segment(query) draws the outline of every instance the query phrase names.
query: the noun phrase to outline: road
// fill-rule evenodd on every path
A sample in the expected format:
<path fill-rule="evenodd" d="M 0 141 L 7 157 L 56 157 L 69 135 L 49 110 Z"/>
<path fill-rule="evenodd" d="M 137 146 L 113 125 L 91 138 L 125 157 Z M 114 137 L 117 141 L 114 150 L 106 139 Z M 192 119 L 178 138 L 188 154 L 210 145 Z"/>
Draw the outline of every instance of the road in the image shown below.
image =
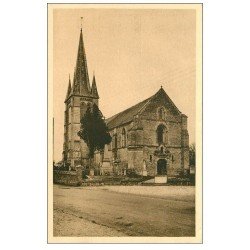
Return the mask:
<path fill-rule="evenodd" d="M 128 187 L 69 187 L 54 185 L 54 200 L 53 205 L 54 215 L 54 236 L 159 236 L 171 237 L 188 236 L 195 236 L 195 210 L 194 187 L 181 187 L 184 192 L 177 195 L 172 192 L 178 193 L 179 189 L 176 190 L 175 187 L 166 186 L 156 187 L 142 187 L 144 186 Z M 131 191 L 126 193 L 126 189 Z"/>

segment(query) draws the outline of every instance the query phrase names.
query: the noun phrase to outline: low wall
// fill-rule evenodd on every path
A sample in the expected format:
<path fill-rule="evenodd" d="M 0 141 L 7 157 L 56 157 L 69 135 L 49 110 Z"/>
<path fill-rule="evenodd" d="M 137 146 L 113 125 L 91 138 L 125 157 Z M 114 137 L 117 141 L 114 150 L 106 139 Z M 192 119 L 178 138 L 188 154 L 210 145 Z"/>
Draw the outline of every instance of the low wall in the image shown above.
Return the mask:
<path fill-rule="evenodd" d="M 79 167 L 75 170 L 77 171 L 68 171 L 54 170 L 53 173 L 53 182 L 57 184 L 60 184 L 72 186 L 77 186 L 81 185 L 83 181 L 82 176 L 82 169 L 83 168 Z"/>
<path fill-rule="evenodd" d="M 167 183 L 167 176 L 166 175 L 164 176 L 155 176 L 155 183 L 159 184 L 163 183 Z"/>

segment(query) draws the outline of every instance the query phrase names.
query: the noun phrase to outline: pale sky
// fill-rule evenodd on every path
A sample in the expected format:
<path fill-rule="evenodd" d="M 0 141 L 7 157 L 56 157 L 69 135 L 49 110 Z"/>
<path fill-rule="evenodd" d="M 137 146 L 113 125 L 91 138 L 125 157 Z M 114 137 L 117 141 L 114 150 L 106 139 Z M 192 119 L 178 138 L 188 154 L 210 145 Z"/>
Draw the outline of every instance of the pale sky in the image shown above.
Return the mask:
<path fill-rule="evenodd" d="M 158 91 L 161 85 L 181 112 L 188 116 L 188 127 L 190 143 L 195 142 L 195 83 L 196 65 L 195 54 L 196 48 L 195 44 L 196 38 L 196 19 L 195 10 L 153 9 L 55 9 L 53 16 L 53 89 L 54 95 L 53 99 L 54 111 L 54 150 L 54 158 L 57 162 L 62 159 L 64 124 L 64 102 L 68 85 L 69 73 L 72 79 L 76 61 L 80 30 L 80 17 L 83 16 L 83 36 L 90 79 L 91 84 L 94 70 L 97 86 L 100 98 L 99 107 L 106 118 L 111 116 L 153 95 Z"/>

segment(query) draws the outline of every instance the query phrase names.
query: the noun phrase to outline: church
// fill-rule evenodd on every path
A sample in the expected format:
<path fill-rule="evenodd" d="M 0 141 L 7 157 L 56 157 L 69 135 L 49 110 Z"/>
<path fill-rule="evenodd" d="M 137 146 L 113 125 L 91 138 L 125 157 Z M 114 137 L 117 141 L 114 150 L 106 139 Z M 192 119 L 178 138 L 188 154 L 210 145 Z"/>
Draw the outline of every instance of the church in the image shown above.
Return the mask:
<path fill-rule="evenodd" d="M 110 144 L 105 146 L 104 152 L 96 152 L 94 158 L 95 174 L 108 175 L 112 174 L 125 175 L 130 171 L 143 176 L 159 176 L 163 175 L 172 176 L 178 176 L 189 172 L 189 137 L 187 127 L 187 116 L 181 112 L 170 98 L 161 86 L 158 91 L 148 98 L 129 108 L 105 120 L 106 121 L 112 140 Z M 87 166 L 88 158 L 88 147 L 80 138 L 77 134 L 80 129 L 80 120 L 86 112 L 88 105 L 98 104 L 99 97 L 95 75 L 90 86 L 86 55 L 84 47 L 82 28 L 80 34 L 76 64 L 73 80 L 69 79 L 68 88 L 65 101 L 63 160 L 69 164 L 71 168 L 80 165 Z"/>

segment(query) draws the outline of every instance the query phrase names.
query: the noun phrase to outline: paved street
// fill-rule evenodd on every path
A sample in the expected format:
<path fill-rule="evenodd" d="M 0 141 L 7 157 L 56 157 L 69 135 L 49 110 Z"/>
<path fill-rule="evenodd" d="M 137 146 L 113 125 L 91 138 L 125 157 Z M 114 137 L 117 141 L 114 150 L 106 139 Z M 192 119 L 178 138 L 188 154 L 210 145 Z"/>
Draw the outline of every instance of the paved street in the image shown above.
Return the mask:
<path fill-rule="evenodd" d="M 128 187 L 124 186 L 120 187 L 111 186 L 93 187 L 70 187 L 54 185 L 54 236 L 194 236 L 195 232 L 195 218 L 194 187 L 154 186 L 133 186 Z"/>

